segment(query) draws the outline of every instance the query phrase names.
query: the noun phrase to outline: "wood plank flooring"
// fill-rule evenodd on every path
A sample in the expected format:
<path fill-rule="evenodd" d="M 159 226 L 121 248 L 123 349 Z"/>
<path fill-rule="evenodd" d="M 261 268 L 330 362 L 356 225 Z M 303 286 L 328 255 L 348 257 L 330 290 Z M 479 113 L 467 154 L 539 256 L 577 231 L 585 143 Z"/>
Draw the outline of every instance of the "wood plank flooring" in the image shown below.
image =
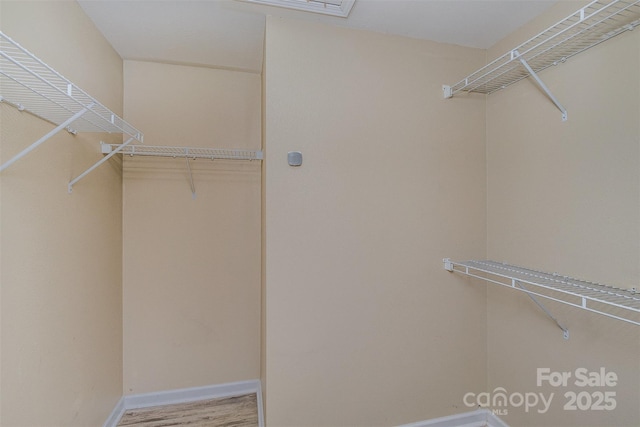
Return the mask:
<path fill-rule="evenodd" d="M 255 393 L 242 396 L 207 400 L 139 409 L 126 410 L 117 426 L 154 427 L 185 426 L 212 427 L 258 427 L 258 421 L 257 398 Z"/>

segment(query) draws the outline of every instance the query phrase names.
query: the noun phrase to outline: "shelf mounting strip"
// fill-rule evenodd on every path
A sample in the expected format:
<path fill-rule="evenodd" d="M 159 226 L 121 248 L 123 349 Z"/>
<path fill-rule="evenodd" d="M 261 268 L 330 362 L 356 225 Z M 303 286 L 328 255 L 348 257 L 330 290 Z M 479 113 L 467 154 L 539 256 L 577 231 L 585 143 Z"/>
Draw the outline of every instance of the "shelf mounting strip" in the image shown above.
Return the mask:
<path fill-rule="evenodd" d="M 143 134 L 39 59 L 5 34 L 0 31 L 0 101 L 8 104 L 22 111 L 28 112 L 55 125 L 53 129 L 0 166 L 0 172 L 4 170 L 39 146 L 61 130 L 65 129 L 72 134 L 79 132 L 122 133 L 128 140 L 120 146 L 126 146 L 134 141 L 143 142 Z M 68 190 L 71 194 L 73 185 L 109 158 L 104 158 L 68 183 Z"/>
<path fill-rule="evenodd" d="M 207 148 L 197 147 L 161 146 L 137 145 L 133 144 L 129 145 L 124 144 L 120 145 L 108 144 L 102 143 L 102 153 L 110 156 L 117 153 L 133 156 L 137 155 L 140 156 L 165 157 L 176 158 L 185 158 L 189 175 L 192 197 L 196 199 L 196 193 L 190 164 L 190 160 L 201 159 L 205 159 L 214 160 L 218 159 L 227 160 L 248 160 L 250 161 L 263 159 L 263 152 L 258 150 Z"/>
<path fill-rule="evenodd" d="M 444 267 L 447 271 L 461 273 L 476 278 L 524 292 L 534 299 L 539 306 L 541 305 L 533 296 L 537 296 L 572 306 L 581 309 L 640 326 L 640 294 L 633 289 L 627 290 L 610 286 L 580 280 L 552 273 L 546 273 L 493 261 L 481 261 L 475 260 L 459 262 L 444 258 Z M 569 332 L 542 306 L 545 313 L 551 317 L 563 331 L 566 339 Z"/>
<path fill-rule="evenodd" d="M 450 98 L 461 92 L 473 92 L 489 94 L 506 87 L 531 75 L 543 91 L 561 112 L 563 121 L 567 119 L 567 111 L 553 95 L 537 74 L 544 69 L 564 62 L 571 57 L 628 30 L 632 30 L 640 24 L 640 0 L 596 0 L 544 31 L 493 61 L 452 86 L 443 85 L 444 98 Z"/>

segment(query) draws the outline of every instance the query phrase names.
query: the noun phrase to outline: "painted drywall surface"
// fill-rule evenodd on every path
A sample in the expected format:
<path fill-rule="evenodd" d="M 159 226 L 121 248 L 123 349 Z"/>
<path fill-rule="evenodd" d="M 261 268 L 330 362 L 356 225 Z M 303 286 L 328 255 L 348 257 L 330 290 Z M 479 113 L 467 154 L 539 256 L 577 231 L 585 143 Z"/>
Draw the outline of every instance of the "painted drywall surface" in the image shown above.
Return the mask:
<path fill-rule="evenodd" d="M 130 394 L 255 379 L 260 377 L 260 358 L 261 178 L 261 162 L 191 160 L 196 197 L 192 198 L 186 159 L 175 159 L 126 157 L 124 165 L 124 394 Z M 146 129 L 145 144 L 201 147 L 261 149 L 261 76 L 256 74 L 125 60 L 125 112 L 127 117 Z"/>
<path fill-rule="evenodd" d="M 480 66 L 485 60 L 484 52 L 374 33 L 268 18 L 266 38 L 266 105 L 265 260 L 267 424 L 275 426 L 334 425 L 394 425 L 462 412 L 464 393 L 485 386 L 485 287 L 463 284 L 442 268 L 442 258 L 448 256 L 465 258 L 485 255 L 485 192 L 484 97 L 443 100 L 441 84 L 451 84 L 456 70 Z M 302 167 L 287 166 L 287 151 L 302 151 Z"/>
<path fill-rule="evenodd" d="M 640 115 L 639 53 L 640 33 L 628 32 L 570 59 L 566 63 L 542 72 L 540 76 L 568 111 L 568 122 L 562 122 L 560 113 L 529 78 L 487 98 L 488 258 L 626 288 L 638 285 L 640 262 L 640 160 L 638 119 Z M 490 394 L 502 386 L 509 397 L 521 393 L 543 393 L 546 399 L 554 395 L 547 411 L 540 404 L 527 410 L 512 404 L 494 409 L 509 411 L 502 418 L 513 426 L 636 426 L 640 420 L 640 327 L 546 301 L 547 308 L 570 330 L 570 340 L 563 340 L 561 331 L 527 296 L 490 285 L 488 292 L 488 369 Z M 619 379 L 615 385 L 581 387 L 575 384 L 578 369 L 599 373 L 601 368 L 614 373 Z M 545 380 L 540 387 L 537 383 L 538 369 L 571 373 L 566 385 L 550 386 Z M 554 22 L 569 14 L 566 4 L 560 4 L 543 19 Z M 527 38 L 518 32 L 501 44 L 515 46 Z M 615 400 L 615 410 L 597 410 L 598 400 L 610 409 L 614 403 L 600 400 L 606 393 Z M 580 396 L 580 406 L 570 404 L 573 395 Z M 490 52 L 490 58 L 504 52 Z"/>
<path fill-rule="evenodd" d="M 79 134 L 75 136 L 62 132 L 4 171 L 0 179 L 2 332 L 2 417 L 0 424 L 10 426 L 56 425 L 75 426 L 101 425 L 119 400 L 122 391 L 121 234 L 121 171 L 119 161 L 110 161 L 76 184 L 73 195 L 66 193 L 69 180 L 103 157 L 99 148 L 99 140 L 118 142 L 121 136 Z M 21 2 L 1 1 L 1 30 L 116 112 L 122 112 L 122 62 L 75 2 Z M 2 120 L 0 148 L 2 159 L 8 159 L 52 129 L 53 125 L 0 103 Z"/>

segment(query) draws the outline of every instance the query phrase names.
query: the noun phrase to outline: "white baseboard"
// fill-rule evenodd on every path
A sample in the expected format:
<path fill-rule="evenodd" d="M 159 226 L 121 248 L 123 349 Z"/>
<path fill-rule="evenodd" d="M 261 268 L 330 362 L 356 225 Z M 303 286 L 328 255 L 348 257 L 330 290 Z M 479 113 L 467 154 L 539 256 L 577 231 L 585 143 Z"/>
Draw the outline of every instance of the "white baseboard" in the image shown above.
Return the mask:
<path fill-rule="evenodd" d="M 126 410 L 124 403 L 124 399 L 125 398 L 121 397 L 113 410 L 103 425 L 103 427 L 116 427 L 120 419 Z"/>
<path fill-rule="evenodd" d="M 407 424 L 398 427 L 509 427 L 506 423 L 496 416 L 489 409 L 479 409 L 474 411 L 444 417 Z"/>
<path fill-rule="evenodd" d="M 259 427 L 264 427 L 264 414 L 263 410 L 261 384 L 259 380 L 246 381 L 199 387 L 164 391 L 132 395 L 123 396 L 120 400 L 103 426 L 104 427 L 116 427 L 124 412 L 131 409 L 138 409 L 148 407 L 219 398 L 232 397 L 248 394 L 256 393 L 257 399 Z"/>

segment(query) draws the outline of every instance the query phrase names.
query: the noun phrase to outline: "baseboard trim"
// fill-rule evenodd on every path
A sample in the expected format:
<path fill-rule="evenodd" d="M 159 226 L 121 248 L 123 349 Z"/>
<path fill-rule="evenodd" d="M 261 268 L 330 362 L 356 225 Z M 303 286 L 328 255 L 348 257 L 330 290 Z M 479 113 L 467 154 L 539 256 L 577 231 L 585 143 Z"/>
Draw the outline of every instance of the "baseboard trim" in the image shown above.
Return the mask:
<path fill-rule="evenodd" d="M 118 422 L 126 410 L 172 404 L 184 403 L 194 401 L 228 397 L 233 397 L 247 394 L 256 393 L 257 397 L 258 415 L 259 427 L 264 427 L 264 415 L 262 401 L 262 395 L 261 384 L 259 380 L 250 380 L 246 381 L 197 387 L 123 396 L 120 400 L 103 426 L 104 427 L 116 427 Z"/>
<path fill-rule="evenodd" d="M 124 397 L 121 397 L 113 410 L 102 427 L 116 427 L 120 419 L 126 410 L 124 403 Z"/>
<path fill-rule="evenodd" d="M 403 425 L 398 427 L 509 427 L 506 423 L 496 416 L 489 410 L 484 408 L 483 408 L 474 411 L 428 420 Z"/>

